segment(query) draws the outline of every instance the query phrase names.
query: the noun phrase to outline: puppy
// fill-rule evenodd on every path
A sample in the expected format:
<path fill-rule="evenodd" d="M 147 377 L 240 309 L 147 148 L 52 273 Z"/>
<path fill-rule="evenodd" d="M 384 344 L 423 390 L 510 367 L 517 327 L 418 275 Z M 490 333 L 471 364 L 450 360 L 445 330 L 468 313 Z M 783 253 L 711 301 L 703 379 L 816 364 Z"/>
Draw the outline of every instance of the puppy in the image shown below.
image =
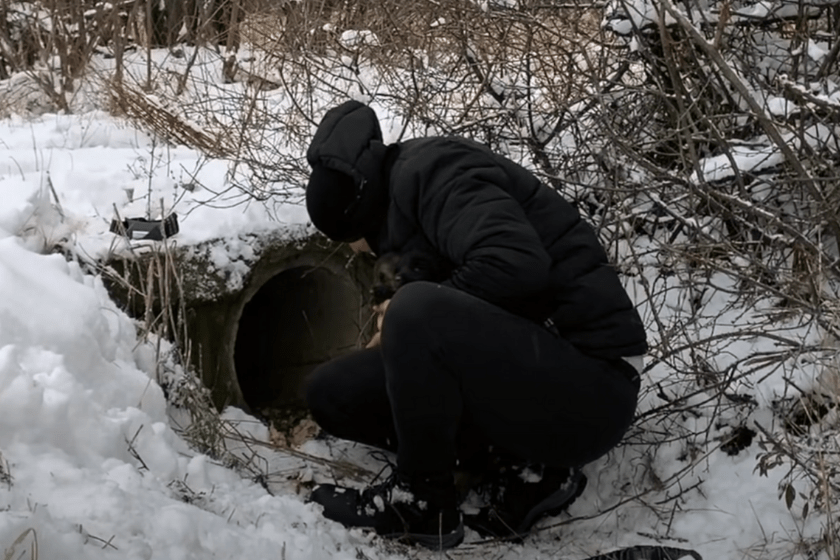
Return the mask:
<path fill-rule="evenodd" d="M 371 348 L 379 345 L 383 318 L 392 297 L 403 286 L 414 281 L 422 281 L 441 282 L 449 277 L 453 267 L 448 261 L 430 250 L 412 249 L 401 254 L 395 253 L 388 253 L 377 259 L 374 265 L 374 280 L 372 288 L 372 299 L 373 309 L 376 314 L 376 323 L 377 331 L 366 347 Z"/>
<path fill-rule="evenodd" d="M 440 282 L 448 278 L 452 271 L 452 265 L 445 259 L 430 251 L 415 249 L 401 254 L 393 253 L 388 253 L 379 258 L 374 265 L 374 281 L 372 289 L 372 297 L 374 305 L 378 305 L 392 297 L 400 287 L 412 282 L 423 281 Z"/>

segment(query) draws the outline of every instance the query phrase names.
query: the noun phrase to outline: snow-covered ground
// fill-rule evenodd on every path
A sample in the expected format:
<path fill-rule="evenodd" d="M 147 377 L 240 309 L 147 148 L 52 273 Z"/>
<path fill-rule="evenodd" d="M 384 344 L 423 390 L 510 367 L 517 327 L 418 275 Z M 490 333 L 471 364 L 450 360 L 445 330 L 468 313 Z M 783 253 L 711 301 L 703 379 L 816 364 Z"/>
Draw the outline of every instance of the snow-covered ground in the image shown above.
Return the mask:
<path fill-rule="evenodd" d="M 139 335 L 138 325 L 110 300 L 100 278 L 88 272 L 85 263 L 123 248 L 126 242 L 108 231 L 112 217 L 155 215 L 161 204 L 181 215 L 180 244 L 307 223 L 303 207 L 292 204 L 267 209 L 258 203 L 212 204 L 224 190 L 228 161 L 206 159 L 189 148 L 162 145 L 127 123 L 95 110 L 78 114 L 10 118 L 0 122 L 0 548 L 3 560 L 44 558 L 81 559 L 194 559 L 443 558 L 442 554 L 386 543 L 364 530 L 348 530 L 322 517 L 317 507 L 307 503 L 298 482 L 331 477 L 331 469 L 320 458 L 359 464 L 374 473 L 380 462 L 365 448 L 334 441 L 312 440 L 292 454 L 271 447 L 267 428 L 238 410 L 226 410 L 223 417 L 248 436 L 250 465 L 262 473 L 234 468 L 191 449 L 182 436 L 157 379 L 156 339 Z M 578 559 L 624 546 L 658 544 L 696 549 L 708 560 L 807 557 L 808 551 L 796 544 L 817 539 L 827 524 L 824 513 L 802 515 L 803 497 L 795 494 L 790 509 L 779 489 L 787 464 L 761 475 L 756 469 L 762 449 L 755 443 L 734 455 L 699 441 L 696 454 L 689 438 L 646 435 L 658 430 L 702 434 L 711 442 L 737 426 L 757 422 L 772 432 L 780 428 L 772 408 L 793 381 L 807 391 L 821 370 L 804 364 L 735 383 L 755 402 L 751 407 L 713 410 L 702 392 L 674 408 L 666 425 L 656 414 L 639 423 L 625 445 L 585 469 L 590 486 L 566 514 L 543 522 L 543 529 L 521 544 L 486 542 L 469 530 L 465 544 L 445 554 L 452 559 Z M 740 328 L 767 309 L 732 307 L 737 284 L 722 274 L 702 297 L 702 315 L 696 326 L 698 339 Z M 650 253 L 650 268 L 627 280 L 647 319 L 676 317 L 689 305 L 658 271 L 656 253 Z M 758 336 L 725 349 L 712 365 L 722 372 L 745 357 L 778 350 L 778 340 Z M 640 412 L 663 405 L 673 371 L 659 363 L 645 377 Z M 784 336 L 808 343 L 820 337 L 809 323 L 791 325 Z M 646 301 L 651 285 L 662 300 Z M 230 440 L 231 451 L 244 444 Z"/>

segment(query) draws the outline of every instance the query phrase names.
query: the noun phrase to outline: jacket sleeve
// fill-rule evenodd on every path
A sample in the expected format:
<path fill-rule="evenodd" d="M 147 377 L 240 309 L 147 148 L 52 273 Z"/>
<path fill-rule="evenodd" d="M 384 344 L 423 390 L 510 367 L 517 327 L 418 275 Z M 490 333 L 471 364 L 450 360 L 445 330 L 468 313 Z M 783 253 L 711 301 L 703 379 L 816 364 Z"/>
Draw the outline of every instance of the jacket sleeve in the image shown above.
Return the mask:
<path fill-rule="evenodd" d="M 532 315 L 524 309 L 528 300 L 533 300 L 547 289 L 551 260 L 537 233 L 528 220 L 523 209 L 517 201 L 491 180 L 495 174 L 476 171 L 462 175 L 434 188 L 422 189 L 418 203 L 421 210 L 418 217 L 424 233 L 445 257 L 455 265 L 452 275 L 444 284 L 464 291 L 521 315 Z"/>

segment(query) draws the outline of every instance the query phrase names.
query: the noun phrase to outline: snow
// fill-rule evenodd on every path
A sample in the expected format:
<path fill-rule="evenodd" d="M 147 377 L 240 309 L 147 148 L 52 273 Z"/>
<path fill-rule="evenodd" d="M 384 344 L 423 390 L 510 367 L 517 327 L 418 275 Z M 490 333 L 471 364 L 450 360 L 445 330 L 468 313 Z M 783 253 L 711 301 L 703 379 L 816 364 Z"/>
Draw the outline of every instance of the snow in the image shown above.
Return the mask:
<path fill-rule="evenodd" d="M 229 168 L 228 162 L 217 160 L 208 161 L 199 153 L 183 147 L 163 146 L 145 134 L 98 111 L 80 115 L 47 115 L 26 121 L 13 117 L 0 124 L 0 143 L 4 156 L 0 164 L 0 174 L 3 178 L 4 201 L 0 225 L 8 234 L 22 231 L 22 238 L 46 242 L 69 238 L 80 253 L 90 259 L 98 259 L 120 248 L 120 241 L 109 232 L 111 220 L 117 217 L 149 217 L 157 219 L 173 210 L 179 214 L 180 232 L 178 243 L 192 245 L 237 233 L 253 233 L 276 229 L 278 216 L 260 204 L 249 204 L 245 193 L 233 192 L 226 180 Z M 288 225 L 304 225 L 307 220 L 305 209 L 299 205 L 285 205 L 279 217 Z M 67 219 L 50 221 L 38 213 L 50 212 L 53 199 L 49 183 L 58 195 L 58 205 Z M 37 220 L 38 232 L 26 224 Z"/>
<path fill-rule="evenodd" d="M 203 192 L 177 194 L 179 173 L 153 174 L 138 184 L 135 178 L 151 139 L 99 112 L 77 116 L 48 115 L 28 121 L 12 118 L 2 123 L 0 158 L 0 288 L 0 448 L 2 473 L 0 491 L 0 548 L 17 558 L 35 543 L 40 557 L 149 559 L 262 557 L 311 558 L 354 558 L 361 552 L 374 559 L 389 556 L 370 548 L 367 537 L 352 534 L 319 516 L 317 509 L 292 492 L 275 496 L 234 470 L 192 450 L 173 428 L 162 389 L 156 380 L 154 340 L 139 338 L 137 325 L 110 300 L 101 280 L 61 254 L 43 254 L 50 241 L 65 239 L 82 255 L 101 256 L 118 241 L 107 229 L 115 207 L 124 216 L 143 215 L 144 200 L 128 201 L 124 190 L 128 184 L 152 192 L 151 199 L 181 197 L 173 207 L 184 214 L 181 242 L 192 243 L 235 233 L 279 226 L 258 206 L 223 210 L 202 206 Z M 250 254 L 251 248 L 231 239 L 216 265 L 222 267 Z M 183 148 L 167 149 L 168 169 L 194 164 L 199 155 Z M 226 166 L 221 161 L 201 169 L 200 178 L 209 182 Z M 59 205 L 43 183 L 51 177 Z M 240 424 L 245 420 L 233 412 L 225 417 Z M 288 216 L 304 216 L 291 208 Z"/>
<path fill-rule="evenodd" d="M 622 0 L 615 2 L 608 2 L 605 11 L 606 15 L 605 24 L 615 33 L 622 36 L 630 35 L 634 29 L 642 29 L 654 24 L 659 20 L 660 16 L 656 3 L 649 0 Z M 669 14 L 664 14 L 665 23 L 669 25 L 676 22 Z"/>
<path fill-rule="evenodd" d="M 733 147 L 729 152 L 702 159 L 700 165 L 703 180 L 712 183 L 733 177 L 736 171 L 758 173 L 764 170 L 771 170 L 781 164 L 784 160 L 784 156 L 779 148 L 765 136 L 753 139 L 749 144 Z M 798 150 L 803 144 L 814 149 L 820 149 L 831 138 L 835 135 L 836 131 L 821 124 L 817 124 L 807 128 L 799 134 L 791 133 L 786 133 L 781 136 L 788 145 Z M 789 102 L 773 97 L 768 104 L 769 111 L 779 114 L 789 109 Z M 699 182 L 698 175 L 695 171 L 690 177 L 691 182 Z"/>
<path fill-rule="evenodd" d="M 129 245 L 109 231 L 111 218 L 179 213 L 181 230 L 174 240 L 187 247 L 217 238 L 208 262 L 240 279 L 253 252 L 245 234 L 308 227 L 303 207 L 289 203 L 269 208 L 229 189 L 227 160 L 209 159 L 186 147 L 169 146 L 100 110 L 72 115 L 13 116 L 0 122 L 0 523 L 0 544 L 5 558 L 122 559 L 165 560 L 221 558 L 345 559 L 440 558 L 436 553 L 385 543 L 364 530 L 348 529 L 325 519 L 297 488 L 302 481 L 331 479 L 336 459 L 375 473 L 383 462 L 363 446 L 328 440 L 309 441 L 293 452 L 273 447 L 266 427 L 240 410 L 227 408 L 220 420 L 227 426 L 227 455 L 204 454 L 186 443 L 182 410 L 164 397 L 161 368 L 180 369 L 165 355 L 169 344 L 146 333 L 111 301 L 101 279 L 84 265 Z M 700 434 L 719 441 L 733 427 L 758 423 L 775 434 L 780 426 L 773 409 L 795 386 L 807 389 L 818 383 L 820 368 L 801 361 L 780 359 L 781 366 L 758 377 L 746 374 L 755 356 L 779 351 L 779 340 L 760 333 L 730 341 L 723 336 L 761 325 L 766 302 L 747 308 L 737 301 L 738 277 L 721 273 L 711 279 L 690 322 L 693 293 L 684 283 L 689 271 L 663 274 L 654 249 L 640 259 L 647 267 L 625 280 L 647 323 L 661 322 L 665 331 L 683 329 L 695 341 L 710 341 L 710 368 L 737 376 L 736 392 L 755 398 L 752 408 L 716 407 L 702 390 L 688 394 L 688 384 L 673 380 L 698 373 L 696 368 L 676 373 L 670 364 L 653 363 L 645 378 L 639 410 L 643 417 L 622 446 L 585 469 L 590 486 L 566 514 L 544 521 L 544 529 L 521 544 L 488 543 L 469 530 L 465 544 L 449 553 L 452 558 L 530 559 L 581 558 L 623 546 L 662 544 L 695 549 L 708 559 L 733 560 L 749 557 L 807 557 L 795 544 L 817 540 L 827 521 L 821 513 L 802 514 L 798 496 L 790 511 L 779 493 L 787 467 L 755 472 L 764 450 L 754 444 L 734 456 L 701 444 Z M 731 154 L 740 168 L 756 170 L 773 164 L 780 156 L 769 146 L 750 146 Z M 788 339 L 819 346 L 821 333 L 809 321 L 793 319 L 779 327 Z M 731 174 L 729 159 L 717 156 L 702 163 L 707 181 Z M 685 399 L 681 413 L 657 414 L 664 396 Z M 383 111 L 386 136 L 395 136 L 402 129 L 396 116 Z M 680 348 L 677 334 L 674 353 L 692 364 L 691 348 Z M 828 132 L 816 128 L 805 136 L 820 137 Z M 52 251 L 59 245 L 69 256 Z"/>
<path fill-rule="evenodd" d="M 342 33 L 339 42 L 345 47 L 349 49 L 362 45 L 368 45 L 379 46 L 379 40 L 373 33 L 368 30 L 357 31 L 353 30 L 347 30 Z"/>

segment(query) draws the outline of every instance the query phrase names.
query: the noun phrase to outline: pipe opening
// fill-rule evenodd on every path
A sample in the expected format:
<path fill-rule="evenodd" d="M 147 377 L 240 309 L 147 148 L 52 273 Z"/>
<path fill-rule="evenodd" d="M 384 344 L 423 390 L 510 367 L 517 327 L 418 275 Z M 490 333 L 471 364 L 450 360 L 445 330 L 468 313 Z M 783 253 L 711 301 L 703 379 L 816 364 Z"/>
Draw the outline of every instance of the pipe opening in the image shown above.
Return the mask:
<path fill-rule="evenodd" d="M 319 364 L 357 347 L 362 326 L 362 302 L 359 288 L 348 275 L 335 273 L 327 269 L 299 266 L 283 270 L 266 281 L 244 306 L 238 325 L 234 350 L 234 364 L 237 378 L 245 403 L 254 410 L 269 408 L 297 408 L 302 406 L 302 389 L 305 376 Z"/>

